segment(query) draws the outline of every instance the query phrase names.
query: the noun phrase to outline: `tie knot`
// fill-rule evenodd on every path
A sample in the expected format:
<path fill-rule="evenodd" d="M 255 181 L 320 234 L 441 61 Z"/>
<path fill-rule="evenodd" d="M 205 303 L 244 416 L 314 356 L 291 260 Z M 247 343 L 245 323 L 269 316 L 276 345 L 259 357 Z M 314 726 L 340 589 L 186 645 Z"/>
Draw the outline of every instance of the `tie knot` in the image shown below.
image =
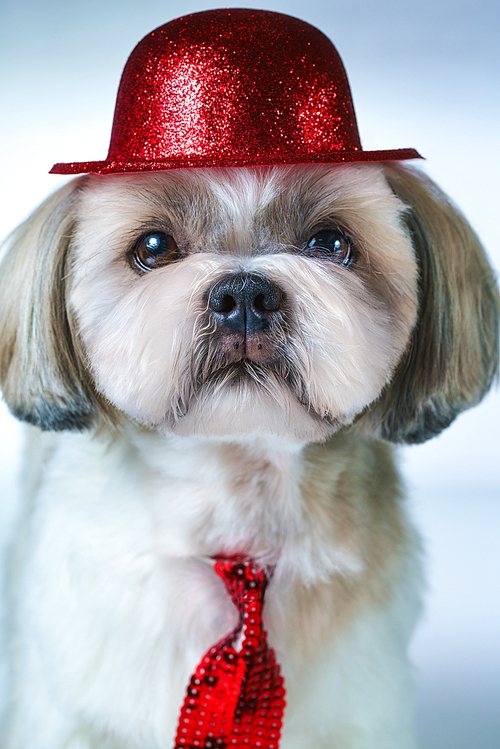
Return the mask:
<path fill-rule="evenodd" d="M 224 559 L 218 558 L 215 563 L 214 569 L 223 580 L 230 597 L 242 616 L 246 613 L 261 611 L 268 580 L 266 572 L 253 561 L 243 558 Z"/>

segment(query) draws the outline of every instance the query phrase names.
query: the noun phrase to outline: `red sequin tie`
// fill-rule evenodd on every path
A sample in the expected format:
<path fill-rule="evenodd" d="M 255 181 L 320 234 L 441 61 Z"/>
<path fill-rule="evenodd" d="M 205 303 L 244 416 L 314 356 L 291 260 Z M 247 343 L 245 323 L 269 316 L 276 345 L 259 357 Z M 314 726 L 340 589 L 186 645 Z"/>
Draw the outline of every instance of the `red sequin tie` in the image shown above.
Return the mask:
<path fill-rule="evenodd" d="M 240 615 L 239 623 L 235 630 L 206 653 L 192 676 L 181 711 L 174 749 L 246 749 L 256 747 L 260 749 L 278 749 L 283 715 L 285 705 L 283 679 L 273 651 L 268 646 L 261 616 L 265 590 L 268 580 L 264 571 L 250 560 L 216 560 L 215 570 L 222 579 Z M 234 646 L 242 632 L 241 648 L 237 651 Z"/>

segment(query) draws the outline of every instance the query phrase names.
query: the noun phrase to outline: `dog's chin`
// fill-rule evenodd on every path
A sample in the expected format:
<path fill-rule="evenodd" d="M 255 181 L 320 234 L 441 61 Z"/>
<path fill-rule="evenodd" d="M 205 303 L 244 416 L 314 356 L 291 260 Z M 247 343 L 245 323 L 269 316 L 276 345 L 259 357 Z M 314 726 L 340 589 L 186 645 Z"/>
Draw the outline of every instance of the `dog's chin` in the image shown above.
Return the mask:
<path fill-rule="evenodd" d="M 193 436 L 223 438 L 241 438 L 245 436 L 263 435 L 274 436 L 302 443 L 323 441 L 335 431 L 339 425 L 336 421 L 322 418 L 296 398 L 285 385 L 271 391 L 264 386 L 249 379 L 241 378 L 240 380 L 216 389 L 202 389 L 196 398 L 191 401 L 189 407 L 183 415 L 172 418 L 168 417 L 160 424 L 155 425 L 160 432 L 182 436 Z"/>

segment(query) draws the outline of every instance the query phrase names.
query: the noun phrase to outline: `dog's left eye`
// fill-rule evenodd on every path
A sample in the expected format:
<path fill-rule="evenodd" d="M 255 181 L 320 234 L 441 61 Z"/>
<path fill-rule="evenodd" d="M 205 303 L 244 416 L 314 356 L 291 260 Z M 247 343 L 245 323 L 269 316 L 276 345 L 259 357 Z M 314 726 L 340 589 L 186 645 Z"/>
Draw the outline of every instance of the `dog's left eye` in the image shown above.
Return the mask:
<path fill-rule="evenodd" d="M 348 267 L 353 261 L 354 257 L 354 251 L 350 238 L 339 229 L 326 229 L 318 232 L 311 238 L 304 249 L 304 254 L 313 257 L 329 259 Z"/>
<path fill-rule="evenodd" d="M 139 239 L 136 243 L 133 249 L 133 259 L 135 264 L 139 269 L 148 271 L 165 265 L 170 262 L 179 258 L 179 249 L 175 240 L 172 236 L 163 232 L 150 232 Z"/>

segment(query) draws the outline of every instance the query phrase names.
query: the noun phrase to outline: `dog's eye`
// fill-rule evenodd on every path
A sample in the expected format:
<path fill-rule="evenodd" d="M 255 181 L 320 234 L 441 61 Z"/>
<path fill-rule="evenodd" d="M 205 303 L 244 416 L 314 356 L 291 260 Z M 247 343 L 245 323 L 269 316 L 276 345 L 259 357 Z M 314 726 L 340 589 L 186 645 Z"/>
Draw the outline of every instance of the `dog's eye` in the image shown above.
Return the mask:
<path fill-rule="evenodd" d="M 309 241 L 304 250 L 304 254 L 313 257 L 329 259 L 346 266 L 350 265 L 354 258 L 352 243 L 350 239 L 339 229 L 327 229 L 317 232 Z"/>
<path fill-rule="evenodd" d="M 134 246 L 133 253 L 133 259 L 135 264 L 139 269 L 148 271 L 165 265 L 170 262 L 179 258 L 179 249 L 175 240 L 172 236 L 163 232 L 151 232 L 141 237 Z"/>

